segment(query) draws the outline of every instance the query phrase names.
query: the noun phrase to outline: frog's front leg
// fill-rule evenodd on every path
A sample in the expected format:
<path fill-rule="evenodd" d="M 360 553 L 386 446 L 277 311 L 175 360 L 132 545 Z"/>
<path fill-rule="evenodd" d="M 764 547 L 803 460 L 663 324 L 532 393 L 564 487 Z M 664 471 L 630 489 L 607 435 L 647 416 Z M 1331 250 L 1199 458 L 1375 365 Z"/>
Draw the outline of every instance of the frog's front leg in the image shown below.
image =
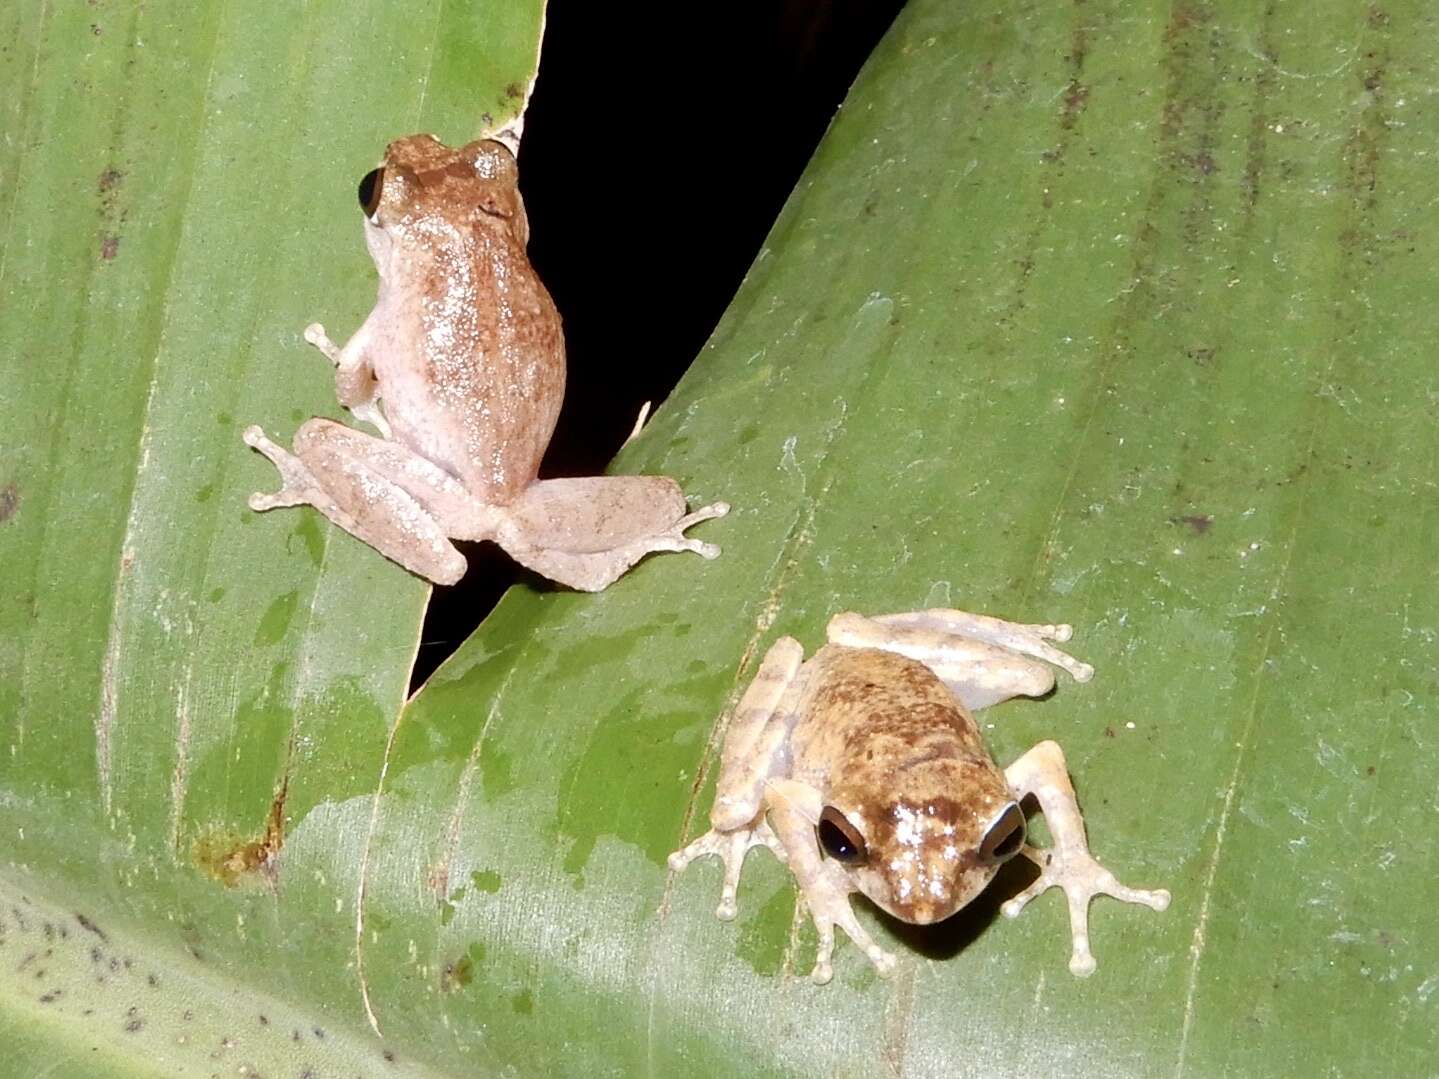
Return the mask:
<path fill-rule="evenodd" d="M 711 829 L 667 858 L 670 869 L 678 873 L 698 858 L 713 854 L 723 861 L 724 875 L 721 898 L 715 914 L 724 921 L 735 918 L 737 889 L 744 858 L 751 847 L 766 846 L 784 862 L 787 854 L 764 817 L 764 784 L 773 771 L 784 738 L 788 731 L 786 698 L 792 699 L 795 679 L 803 663 L 802 647 L 791 637 L 783 637 L 769 649 L 739 703 L 725 733 L 721 770 L 710 815 Z"/>
<path fill-rule="evenodd" d="M 417 575 L 441 584 L 453 584 L 463 575 L 467 561 L 447 538 L 489 539 L 499 511 L 476 503 L 451 475 L 397 443 L 381 439 L 317 417 L 302 424 L 293 441 L 293 454 L 269 439 L 257 425 L 245 429 L 244 441 L 265 455 L 280 470 L 283 488 L 274 494 L 253 494 L 248 502 L 255 511 L 307 504 L 319 509 L 332 522 Z"/>
<path fill-rule="evenodd" d="M 1022 624 L 956 610 L 938 609 L 869 617 L 849 612 L 834 616 L 826 630 L 829 641 L 837 645 L 885 649 L 922 662 L 934 672 L 971 711 L 1017 696 L 1042 696 L 1054 687 L 1054 673 L 1050 665 L 1061 667 L 1082 683 L 1093 677 L 1093 668 L 1053 646 L 1050 642 L 1068 640 L 1073 630 L 1066 624 Z"/>
<path fill-rule="evenodd" d="M 686 529 L 700 522 L 725 515 L 730 506 L 720 501 L 688 513 L 685 496 L 673 479 L 654 476 L 613 476 L 537 481 L 505 508 L 505 518 L 494 539 L 518 561 L 550 579 L 583 591 L 601 591 L 648 553 L 660 551 L 691 551 L 708 560 L 719 556 L 719 547 L 684 535 Z"/>
<path fill-rule="evenodd" d="M 1022 852 L 1041 869 L 1039 879 L 1001 907 L 1006 917 L 1016 917 L 1028 902 L 1052 886 L 1062 887 L 1067 897 L 1071 924 L 1072 954 L 1068 969 L 1078 977 L 1092 974 L 1097 964 L 1090 950 L 1088 932 L 1088 906 L 1094 896 L 1104 894 L 1161 911 L 1168 907 L 1171 895 L 1164 889 L 1148 890 L 1130 888 L 1119 883 L 1111 872 L 1094 859 L 1087 844 L 1083 820 L 1060 747 L 1051 740 L 1039 743 L 1006 769 L 1006 777 L 1017 800 L 1033 793 L 1044 815 L 1054 840 L 1054 847 L 1041 849 L 1026 845 Z"/>
<path fill-rule="evenodd" d="M 833 977 L 832 959 L 835 926 L 839 927 L 862 949 L 881 975 L 888 975 L 895 967 L 895 957 L 879 946 L 857 920 L 849 896 L 855 888 L 837 862 L 822 857 L 815 836 L 823 806 L 820 792 L 807 784 L 794 780 L 774 780 L 767 785 L 765 799 L 777 838 L 789 855 L 788 864 L 794 875 L 819 936 L 819 946 L 811 978 L 816 984 L 827 984 Z"/>
<path fill-rule="evenodd" d="M 390 426 L 380 409 L 378 385 L 373 366 L 368 360 L 369 332 L 364 324 L 343 348 L 332 342 L 321 323 L 310 323 L 302 333 L 307 342 L 321 351 L 336 367 L 336 396 L 340 403 L 347 408 L 360 420 L 372 424 L 386 440 L 392 437 Z"/>

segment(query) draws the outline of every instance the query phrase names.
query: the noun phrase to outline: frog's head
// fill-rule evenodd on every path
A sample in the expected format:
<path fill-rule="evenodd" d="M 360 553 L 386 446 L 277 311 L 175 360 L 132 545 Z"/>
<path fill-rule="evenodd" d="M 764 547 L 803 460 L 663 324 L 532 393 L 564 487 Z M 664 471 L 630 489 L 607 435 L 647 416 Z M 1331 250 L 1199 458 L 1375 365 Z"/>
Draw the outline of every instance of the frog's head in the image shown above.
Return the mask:
<path fill-rule="evenodd" d="M 997 769 L 986 759 L 935 760 L 906 776 L 898 788 L 862 805 L 845 797 L 843 788 L 834 790 L 816 825 L 816 838 L 825 856 L 841 863 L 856 886 L 879 907 L 908 923 L 928 924 L 945 919 L 968 903 L 989 884 L 1002 864 L 1020 851 L 1025 840 L 1025 817 Z"/>
<path fill-rule="evenodd" d="M 528 240 L 528 225 L 518 186 L 518 169 L 513 155 L 503 143 L 483 138 L 454 150 L 427 133 L 396 139 L 386 149 L 382 163 L 359 180 L 358 197 L 366 227 L 366 240 L 377 266 L 384 270 L 393 246 L 419 246 L 429 251 L 443 248 L 454 237 L 478 230 L 510 233 L 522 249 Z"/>

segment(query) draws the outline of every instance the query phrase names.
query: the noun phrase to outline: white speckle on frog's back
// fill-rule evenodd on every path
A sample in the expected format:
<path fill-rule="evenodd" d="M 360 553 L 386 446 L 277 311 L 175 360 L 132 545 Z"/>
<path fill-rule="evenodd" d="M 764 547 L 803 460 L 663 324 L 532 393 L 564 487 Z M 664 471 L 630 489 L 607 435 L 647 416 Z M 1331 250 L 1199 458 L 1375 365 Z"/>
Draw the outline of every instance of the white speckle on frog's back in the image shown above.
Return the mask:
<path fill-rule="evenodd" d="M 524 307 L 554 332 L 537 332 L 528 320 L 518 319 L 512 293 L 527 280 L 515 274 L 512 263 L 525 257 L 501 229 L 457 227 L 440 216 L 421 220 L 413 230 L 431 256 L 423 266 L 412 255 L 407 276 L 422 283 L 416 308 L 421 324 L 411 339 L 423 354 L 407 357 L 390 350 L 375 363 L 388 416 L 399 440 L 457 477 L 470 493 L 492 504 L 505 504 L 537 476 L 539 461 L 553 428 L 563 391 L 563 351 L 552 306 L 531 274 L 533 301 Z"/>

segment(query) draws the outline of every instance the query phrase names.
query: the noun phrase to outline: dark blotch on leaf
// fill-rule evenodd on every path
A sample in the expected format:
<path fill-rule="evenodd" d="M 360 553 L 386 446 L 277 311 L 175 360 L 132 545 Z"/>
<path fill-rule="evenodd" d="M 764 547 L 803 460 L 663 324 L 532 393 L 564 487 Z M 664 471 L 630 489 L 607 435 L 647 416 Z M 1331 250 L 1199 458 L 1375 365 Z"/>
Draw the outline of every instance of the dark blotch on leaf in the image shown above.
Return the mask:
<path fill-rule="evenodd" d="M 16 484 L 11 483 L 0 488 L 0 524 L 5 523 L 13 517 L 19 505 L 19 493 Z"/>

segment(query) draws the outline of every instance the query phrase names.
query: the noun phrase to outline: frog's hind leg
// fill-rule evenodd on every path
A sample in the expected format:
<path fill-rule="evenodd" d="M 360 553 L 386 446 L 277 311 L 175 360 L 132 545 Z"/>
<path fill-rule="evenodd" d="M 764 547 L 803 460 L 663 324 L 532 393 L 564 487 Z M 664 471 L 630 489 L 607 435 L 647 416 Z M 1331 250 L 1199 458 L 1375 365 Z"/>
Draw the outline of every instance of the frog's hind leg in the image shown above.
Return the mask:
<path fill-rule="evenodd" d="M 446 536 L 470 538 L 478 529 L 474 508 L 460 484 L 436 466 L 395 443 L 379 439 L 328 420 L 311 419 L 295 435 L 293 454 L 269 439 L 257 425 L 245 429 L 244 441 L 267 457 L 281 473 L 282 489 L 272 494 L 253 493 L 248 504 L 257 511 L 297 505 L 312 505 L 331 521 L 412 572 L 436 583 L 452 584 L 463 575 L 467 562 Z"/>
<path fill-rule="evenodd" d="M 1089 947 L 1088 908 L 1092 897 L 1103 894 L 1163 912 L 1171 901 L 1169 891 L 1136 889 L 1120 884 L 1109 870 L 1094 859 L 1088 847 L 1083 820 L 1060 746 L 1050 740 L 1039 743 L 1006 769 L 1006 778 L 1017 799 L 1034 794 L 1054 839 L 1053 847 L 1041 849 L 1026 845 L 1022 852 L 1042 870 L 1038 879 L 1018 895 L 1003 904 L 1002 911 L 1008 917 L 1016 917 L 1028 902 L 1051 887 L 1061 887 L 1067 898 L 1071 925 L 1072 953 L 1068 969 L 1077 976 L 1088 976 L 1097 966 Z"/>
<path fill-rule="evenodd" d="M 783 861 L 788 861 L 787 853 L 765 819 L 763 802 L 765 785 L 792 715 L 796 678 L 803 662 L 802 648 L 794 638 L 783 637 L 768 650 L 753 681 L 742 696 L 725 731 L 721 769 L 710 817 L 712 828 L 667 858 L 670 869 L 678 873 L 698 858 L 713 854 L 723 860 L 724 876 L 717 916 L 723 920 L 731 920 L 737 912 L 736 892 L 746 852 L 756 846 L 766 846 Z"/>
<path fill-rule="evenodd" d="M 725 515 L 730 506 L 720 501 L 687 513 L 686 499 L 677 484 L 667 477 L 619 476 L 547 480 L 536 482 L 505 508 L 505 518 L 494 538 L 516 560 L 552 580 L 583 591 L 601 591 L 648 553 L 664 551 L 690 551 L 710 560 L 721 552 L 716 545 L 684 536 L 685 530 L 700 522 Z"/>
<path fill-rule="evenodd" d="M 1017 696 L 1040 697 L 1054 688 L 1053 666 L 1062 668 L 1081 683 L 1093 677 L 1093 668 L 1053 646 L 1050 642 L 1067 640 L 1073 631 L 1069 625 L 1027 625 L 956 610 L 938 609 L 878 616 L 871 618 L 848 612 L 834 616 L 827 629 L 829 642 L 852 647 L 882 648 L 925 663 L 971 711 Z"/>

